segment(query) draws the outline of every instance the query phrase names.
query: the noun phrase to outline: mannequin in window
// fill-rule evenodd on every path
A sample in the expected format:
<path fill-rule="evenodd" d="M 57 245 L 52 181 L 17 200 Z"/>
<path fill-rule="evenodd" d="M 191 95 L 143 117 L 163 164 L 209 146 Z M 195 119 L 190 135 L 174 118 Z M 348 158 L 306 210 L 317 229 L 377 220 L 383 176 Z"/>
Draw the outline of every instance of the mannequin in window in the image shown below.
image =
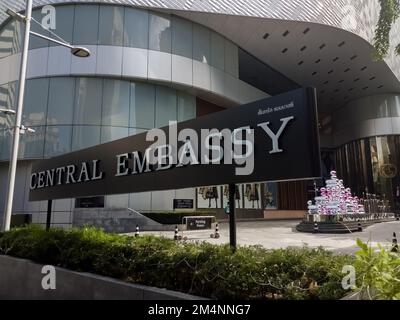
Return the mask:
<path fill-rule="evenodd" d="M 203 187 L 199 188 L 199 192 L 204 200 L 209 200 L 209 208 L 211 208 L 211 200 L 214 199 L 215 199 L 215 208 L 218 208 L 218 200 L 219 196 L 218 195 L 218 191 L 217 187 L 213 186 L 215 187 Z"/>
<path fill-rule="evenodd" d="M 240 194 L 238 185 L 235 185 L 235 198 L 237 201 L 237 208 L 240 208 Z M 226 185 L 224 187 L 224 195 L 229 201 L 229 187 L 230 186 Z"/>
<path fill-rule="evenodd" d="M 248 201 L 251 201 L 252 203 L 252 208 L 255 208 L 255 201 L 257 201 L 257 206 L 258 210 L 260 208 L 259 203 L 258 185 L 256 184 L 246 184 L 245 193 L 246 198 L 247 196 Z"/>

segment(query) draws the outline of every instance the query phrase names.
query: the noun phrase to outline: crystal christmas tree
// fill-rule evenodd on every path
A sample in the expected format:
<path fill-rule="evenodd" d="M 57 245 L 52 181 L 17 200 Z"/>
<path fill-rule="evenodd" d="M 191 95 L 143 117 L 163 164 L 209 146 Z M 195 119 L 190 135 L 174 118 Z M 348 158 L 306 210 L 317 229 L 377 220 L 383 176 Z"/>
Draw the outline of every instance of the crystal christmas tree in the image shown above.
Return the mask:
<path fill-rule="evenodd" d="M 330 171 L 331 178 L 326 181 L 326 187 L 320 188 L 320 196 L 315 196 L 315 205 L 312 201 L 308 201 L 308 213 L 311 214 L 329 215 L 346 214 L 365 214 L 364 205 L 360 204 L 359 198 L 356 196 L 352 196 L 350 188 L 345 188 L 343 184 L 343 180 L 338 179 L 336 171 Z"/>

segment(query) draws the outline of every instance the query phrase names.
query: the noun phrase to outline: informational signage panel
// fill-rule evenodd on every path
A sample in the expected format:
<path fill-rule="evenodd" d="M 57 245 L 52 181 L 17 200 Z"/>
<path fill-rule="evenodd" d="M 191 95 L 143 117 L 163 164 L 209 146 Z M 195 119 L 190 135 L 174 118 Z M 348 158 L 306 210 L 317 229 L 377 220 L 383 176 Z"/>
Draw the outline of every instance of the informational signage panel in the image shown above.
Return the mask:
<path fill-rule="evenodd" d="M 310 88 L 297 90 L 194 119 L 96 146 L 49 159 L 38 161 L 33 164 L 30 182 L 30 201 L 129 193 L 248 182 L 294 180 L 320 177 L 320 155 L 317 122 L 315 89 Z"/>
<path fill-rule="evenodd" d="M 173 208 L 176 209 L 193 209 L 194 207 L 194 200 L 192 199 L 173 199 Z"/>

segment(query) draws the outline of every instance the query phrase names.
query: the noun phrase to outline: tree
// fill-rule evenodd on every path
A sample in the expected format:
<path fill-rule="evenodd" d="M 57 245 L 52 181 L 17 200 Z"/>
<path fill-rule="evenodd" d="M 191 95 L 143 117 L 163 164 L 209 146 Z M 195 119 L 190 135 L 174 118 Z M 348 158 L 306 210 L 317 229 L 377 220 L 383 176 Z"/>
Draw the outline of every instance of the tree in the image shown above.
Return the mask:
<path fill-rule="evenodd" d="M 396 21 L 400 16 L 400 0 L 378 0 L 381 7 L 378 24 L 375 31 L 374 43 L 375 51 L 374 55 L 376 59 L 380 60 L 384 58 L 388 53 L 390 48 L 390 38 L 389 38 L 392 27 Z M 400 55 L 400 43 L 396 47 L 395 51 L 397 55 Z"/>

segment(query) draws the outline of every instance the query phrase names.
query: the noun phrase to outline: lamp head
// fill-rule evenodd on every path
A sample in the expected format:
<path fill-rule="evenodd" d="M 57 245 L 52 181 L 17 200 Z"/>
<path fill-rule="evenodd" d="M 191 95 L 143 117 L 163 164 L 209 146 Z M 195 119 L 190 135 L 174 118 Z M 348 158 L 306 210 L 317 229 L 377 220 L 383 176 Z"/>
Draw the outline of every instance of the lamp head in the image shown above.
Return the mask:
<path fill-rule="evenodd" d="M 90 52 L 87 48 L 81 47 L 72 47 L 71 50 L 71 52 L 74 56 L 82 58 L 85 58 L 90 56 Z"/>

